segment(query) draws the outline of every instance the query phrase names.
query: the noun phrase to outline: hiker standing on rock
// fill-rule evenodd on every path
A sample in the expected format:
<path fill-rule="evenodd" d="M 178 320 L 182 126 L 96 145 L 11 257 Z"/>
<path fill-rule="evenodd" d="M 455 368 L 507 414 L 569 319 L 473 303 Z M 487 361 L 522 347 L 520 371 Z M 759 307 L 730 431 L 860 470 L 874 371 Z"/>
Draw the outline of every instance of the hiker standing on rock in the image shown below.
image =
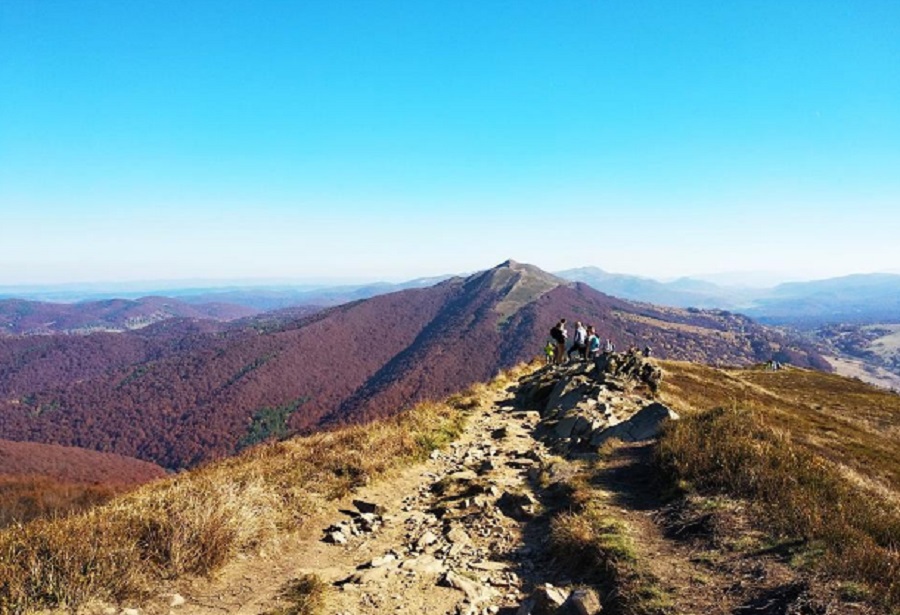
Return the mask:
<path fill-rule="evenodd" d="M 581 358 L 582 359 L 586 359 L 586 353 L 587 331 L 581 322 L 576 322 L 576 330 L 573 342 L 573 346 L 568 351 L 569 358 L 573 352 L 578 352 Z"/>
<path fill-rule="evenodd" d="M 567 337 L 567 332 L 565 327 L 566 323 L 566 319 L 562 318 L 551 330 L 550 334 L 552 339 L 556 342 L 556 350 L 554 356 L 556 365 L 561 365 L 565 359 L 565 349 Z"/>
<path fill-rule="evenodd" d="M 587 342 L 587 356 L 589 359 L 597 357 L 600 353 L 600 340 L 593 326 L 589 324 L 587 331 L 588 335 Z"/>

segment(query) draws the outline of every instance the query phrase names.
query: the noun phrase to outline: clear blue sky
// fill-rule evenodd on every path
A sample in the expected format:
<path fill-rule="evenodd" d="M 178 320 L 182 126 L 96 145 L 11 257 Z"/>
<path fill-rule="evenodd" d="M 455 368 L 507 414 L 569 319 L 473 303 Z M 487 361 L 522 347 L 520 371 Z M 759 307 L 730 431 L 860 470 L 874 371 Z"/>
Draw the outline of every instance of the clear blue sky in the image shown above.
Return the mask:
<path fill-rule="evenodd" d="M 893 0 L 692 2 L 592 1 L 319 2 L 3 0 L 0 4 L 0 284 L 179 278 L 401 278 L 483 269 L 511 257 L 552 270 L 588 265 L 652 277 L 758 269 L 818 277 L 900 268 L 900 3 Z"/>

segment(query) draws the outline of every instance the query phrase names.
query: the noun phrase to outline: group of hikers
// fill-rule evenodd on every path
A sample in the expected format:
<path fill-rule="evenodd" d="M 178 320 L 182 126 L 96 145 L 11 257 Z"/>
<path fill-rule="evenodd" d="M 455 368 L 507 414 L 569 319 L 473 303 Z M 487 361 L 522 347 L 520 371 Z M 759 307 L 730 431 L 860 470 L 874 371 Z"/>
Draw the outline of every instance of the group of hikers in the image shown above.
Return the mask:
<path fill-rule="evenodd" d="M 594 325 L 586 325 L 579 321 L 575 323 L 575 330 L 571 346 L 568 345 L 569 333 L 566 328 L 567 320 L 562 317 L 550 331 L 550 338 L 544 349 L 547 364 L 560 365 L 571 359 L 573 354 L 577 355 L 580 360 L 587 360 L 595 358 L 603 352 L 609 353 L 615 351 L 615 345 L 608 337 L 602 344 Z M 647 345 L 642 352 L 644 357 L 649 357 L 652 349 Z M 636 346 L 632 346 L 628 352 L 635 353 L 639 352 Z"/>

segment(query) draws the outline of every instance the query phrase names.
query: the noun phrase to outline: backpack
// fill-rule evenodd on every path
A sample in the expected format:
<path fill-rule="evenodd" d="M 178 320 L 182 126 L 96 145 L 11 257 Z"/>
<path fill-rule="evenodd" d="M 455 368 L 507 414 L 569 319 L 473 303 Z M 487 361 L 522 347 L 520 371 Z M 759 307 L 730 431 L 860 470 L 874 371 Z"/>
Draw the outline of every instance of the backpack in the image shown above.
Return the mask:
<path fill-rule="evenodd" d="M 562 344 L 565 340 L 562 330 L 557 324 L 551 329 L 550 334 L 555 341 Z"/>

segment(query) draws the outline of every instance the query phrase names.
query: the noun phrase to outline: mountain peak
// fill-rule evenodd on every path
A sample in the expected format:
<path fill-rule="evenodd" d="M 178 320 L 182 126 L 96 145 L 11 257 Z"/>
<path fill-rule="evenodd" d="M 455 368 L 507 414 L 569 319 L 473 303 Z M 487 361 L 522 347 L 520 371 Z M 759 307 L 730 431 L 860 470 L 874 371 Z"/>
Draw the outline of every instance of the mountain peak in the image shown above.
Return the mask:
<path fill-rule="evenodd" d="M 489 285 L 490 289 L 501 294 L 502 298 L 493 309 L 500 315 L 500 321 L 504 322 L 523 307 L 550 291 L 562 285 L 569 283 L 533 265 L 521 263 L 510 259 L 497 266 L 477 276 Z"/>

